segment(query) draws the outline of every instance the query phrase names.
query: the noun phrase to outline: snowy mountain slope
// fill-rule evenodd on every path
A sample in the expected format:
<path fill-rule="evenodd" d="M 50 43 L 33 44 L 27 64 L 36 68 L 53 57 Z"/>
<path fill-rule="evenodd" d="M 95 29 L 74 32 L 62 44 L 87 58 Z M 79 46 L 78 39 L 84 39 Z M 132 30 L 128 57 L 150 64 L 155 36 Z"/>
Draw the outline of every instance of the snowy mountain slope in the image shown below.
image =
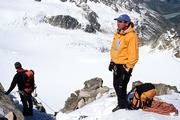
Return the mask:
<path fill-rule="evenodd" d="M 102 28 L 100 29 L 103 31 L 109 32 L 112 31 L 111 26 L 109 26 L 110 25 L 114 22 L 108 18 L 112 17 L 111 18 L 111 19 L 116 17 L 120 14 L 126 13 L 131 16 L 132 20 L 135 24 L 136 28 L 136 30 L 138 33 L 142 44 L 148 44 L 149 42 L 153 42 L 157 40 L 159 36 L 167 30 L 171 28 L 171 24 L 162 16 L 156 12 L 150 9 L 150 7 L 142 0 L 117 0 L 119 1 L 113 0 L 70 0 L 70 2 L 75 3 L 78 7 L 82 7 L 84 5 L 89 6 L 90 9 L 96 13 L 98 17 L 98 21 L 100 24 Z M 105 29 L 103 28 L 104 24 L 104 22 L 107 18 L 108 24 L 105 21 L 105 26 L 107 26 L 106 28 L 110 28 L 109 29 Z M 111 12 L 109 12 L 109 9 L 111 9 Z M 117 14 L 115 17 L 114 14 Z"/>
<path fill-rule="evenodd" d="M 38 87 L 37 91 L 40 97 L 51 106 L 55 110 L 48 112 L 53 112 L 58 110 L 62 107 L 67 96 L 69 96 L 69 93 L 80 87 L 84 80 L 88 79 L 95 76 L 99 76 L 102 77 L 102 74 L 106 71 L 108 77 L 109 72 L 105 70 L 109 62 L 109 55 L 105 54 L 108 59 L 104 59 L 104 55 L 100 53 L 100 47 L 109 47 L 111 43 L 112 35 L 104 35 L 100 33 L 95 34 L 91 34 L 85 33 L 79 30 L 75 31 L 56 28 L 44 23 L 36 24 L 30 19 L 27 20 L 27 24 L 24 25 L 23 19 L 25 14 L 30 18 L 36 16 L 36 13 L 33 13 L 33 9 L 37 8 L 36 11 L 38 15 L 40 11 L 39 6 L 40 4 L 30 0 L 27 2 L 25 4 L 23 0 L 16 0 L 17 4 L 14 3 L 15 6 L 7 9 L 3 9 L 11 5 L 11 0 L 9 1 L 5 1 L 1 3 L 2 9 L 1 14 L 7 17 L 3 17 L 0 26 L 0 40 L 1 68 L 0 70 L 2 74 L 1 81 L 5 88 L 7 90 L 15 73 L 15 70 L 13 65 L 15 61 L 21 61 L 25 69 L 32 69 L 35 71 L 36 83 Z M 8 17 L 9 11 L 11 11 L 14 10 L 11 16 Z M 54 95 L 57 91 L 61 95 L 61 97 Z M 27 5 L 28 3 L 30 7 L 20 5 L 20 3 Z M 51 6 L 48 2 L 44 5 Z M 95 67 L 99 72 L 94 72 Z M 45 10 L 50 11 L 46 7 Z M 95 59 L 91 56 L 96 56 Z M 20 8 L 24 10 L 19 11 Z M 103 66 L 105 62 L 107 65 Z M 16 10 L 14 8 L 16 5 Z M 32 10 L 32 12 L 27 12 Z"/>
<path fill-rule="evenodd" d="M 154 0 L 148 1 L 149 0 L 145 1 L 152 9 L 163 15 L 168 15 L 169 14 L 176 13 L 180 12 L 179 8 L 180 2 L 179 0 Z"/>
<path fill-rule="evenodd" d="M 124 110 L 126 109 L 119 110 L 113 113 L 112 114 L 112 109 L 116 106 L 117 98 L 115 97 L 108 97 L 108 94 L 105 94 L 103 97 L 87 105 L 86 106 L 75 111 L 67 114 L 59 113 L 57 117 L 57 119 L 68 120 L 90 120 L 138 120 L 142 119 L 147 120 L 179 120 L 180 118 L 180 116 L 169 116 L 157 114 L 158 113 L 147 112 L 140 110 Z M 159 98 L 163 101 L 169 102 L 174 104 L 179 111 L 180 109 L 180 103 L 179 105 L 180 99 L 180 94 L 173 93 L 172 95 L 168 95 L 160 96 Z"/>
<path fill-rule="evenodd" d="M 68 97 L 71 92 L 81 88 L 84 81 L 96 77 L 101 77 L 104 81 L 105 85 L 112 87 L 112 73 L 107 70 L 110 59 L 108 52 L 102 53 L 102 49 L 110 49 L 111 43 L 113 36 L 112 32 L 116 30 L 116 23 L 113 19 L 121 14 L 114 11 L 109 11 L 112 9 L 100 3 L 98 4 L 91 2 L 87 5 L 91 6 L 91 9 L 97 12 L 99 17 L 98 21 L 102 24 L 102 28 L 109 32 L 98 32 L 94 34 L 85 33 L 81 30 L 67 30 L 55 27 L 40 21 L 44 15 L 49 16 L 63 14 L 67 14 L 77 18 L 80 22 L 86 24 L 88 21 L 83 17 L 84 13 L 81 8 L 77 7 L 74 3 L 66 2 L 61 2 L 58 0 L 44 0 L 41 2 L 36 2 L 33 0 L 6 0 L 0 2 L 0 16 L 1 19 L 0 24 L 0 55 L 1 57 L 0 62 L 1 82 L 5 88 L 7 90 L 15 73 L 14 62 L 18 61 L 22 62 L 24 69 L 33 69 L 35 72 L 35 76 L 37 87 L 37 91 L 40 98 L 50 106 L 54 110 L 47 109 L 48 113 L 53 113 L 63 107 L 65 99 Z M 171 51 L 149 53 L 150 50 L 146 48 L 140 48 L 140 58 L 138 63 L 134 69 L 133 76 L 131 79 L 130 83 L 135 80 L 140 80 L 144 82 L 160 82 L 172 85 L 177 85 L 178 89 L 180 88 L 178 72 L 179 73 L 180 64 L 178 60 L 174 60 L 171 56 Z M 141 20 L 140 16 L 134 11 L 130 12 L 125 9 L 121 11 L 130 14 L 133 20 Z"/>

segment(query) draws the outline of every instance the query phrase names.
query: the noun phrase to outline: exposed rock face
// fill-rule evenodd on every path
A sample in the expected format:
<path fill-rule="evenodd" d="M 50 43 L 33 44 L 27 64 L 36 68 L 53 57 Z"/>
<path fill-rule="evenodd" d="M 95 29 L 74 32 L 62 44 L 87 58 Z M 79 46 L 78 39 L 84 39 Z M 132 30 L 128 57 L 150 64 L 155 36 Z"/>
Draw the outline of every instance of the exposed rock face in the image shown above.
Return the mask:
<path fill-rule="evenodd" d="M 180 50 L 177 50 L 177 52 L 175 54 L 176 57 L 179 58 L 180 58 Z"/>
<path fill-rule="evenodd" d="M 173 47 L 174 53 L 176 57 L 179 56 L 179 52 L 180 48 L 179 48 L 175 46 L 180 46 L 178 42 L 171 42 L 171 44 L 165 34 L 169 30 L 173 27 L 173 24 L 170 22 L 163 16 L 157 12 L 152 10 L 152 6 L 150 5 L 154 5 L 155 2 L 156 4 L 156 0 L 153 0 L 153 4 L 151 4 L 151 2 L 147 0 L 71 0 L 69 1 L 75 4 L 75 5 L 83 10 L 83 16 L 90 22 L 88 23 L 79 23 L 75 18 L 68 16 L 61 15 L 49 17 L 49 23 L 54 26 L 57 26 L 62 28 L 71 29 L 83 29 L 85 32 L 94 33 L 97 31 L 103 32 L 104 31 L 108 32 L 112 32 L 112 30 L 108 31 L 108 29 L 101 27 L 101 23 L 97 20 L 102 18 L 98 18 L 98 14 L 97 12 L 92 10 L 88 1 L 91 1 L 98 4 L 101 3 L 105 4 L 107 6 L 111 7 L 112 9 L 120 14 L 126 12 L 127 9 L 129 15 L 131 11 L 135 11 L 135 13 L 139 17 L 137 17 L 130 15 L 131 17 L 132 21 L 134 22 L 136 31 L 140 40 L 140 44 L 143 45 L 152 45 L 152 48 L 160 48 L 158 49 Z M 164 4 L 162 1 L 158 0 L 158 3 L 162 3 Z M 61 0 L 62 2 L 66 2 L 68 0 Z M 172 43 L 176 43 L 176 45 L 172 46 Z M 107 28 L 112 28 L 108 26 L 107 26 Z M 180 41 L 180 37 L 179 40 L 177 41 Z"/>
<path fill-rule="evenodd" d="M 167 33 L 162 34 L 157 41 L 152 44 L 152 48 L 158 48 L 160 50 L 173 50 L 175 54 L 176 57 L 179 57 L 179 54 L 178 56 L 180 49 L 180 37 L 177 32 L 173 29 L 169 30 L 171 31 L 167 31 Z"/>
<path fill-rule="evenodd" d="M 12 112 L 14 112 L 17 118 L 17 120 L 24 120 L 24 117 L 21 112 L 17 109 L 15 105 L 7 95 L 4 95 L 4 89 L 1 84 L 0 82 L 0 108 L 2 108 L 4 113 L 6 114 L 11 111 Z"/>
<path fill-rule="evenodd" d="M 109 91 L 109 88 L 105 86 L 102 86 L 103 82 L 104 81 L 100 78 L 94 78 L 90 80 L 84 82 L 84 88 L 79 90 L 75 91 L 75 93 L 71 93 L 71 96 L 66 100 L 64 108 L 61 111 L 65 113 L 71 112 L 77 109 L 82 107 L 87 104 L 97 99 L 103 95 L 104 93 Z"/>
<path fill-rule="evenodd" d="M 176 16 L 170 19 L 168 19 L 172 22 L 173 22 L 174 27 L 178 32 L 179 35 L 180 33 L 180 14 Z M 179 4 L 179 6 L 180 6 L 180 5 Z"/>
<path fill-rule="evenodd" d="M 159 95 L 165 95 L 171 93 L 172 91 L 177 92 L 178 92 L 178 90 L 176 86 L 172 86 L 165 84 L 160 83 L 158 84 L 154 84 L 157 91 L 157 95 L 156 93 L 157 97 Z"/>
<path fill-rule="evenodd" d="M 101 26 L 98 22 L 97 17 L 98 19 L 98 15 L 93 11 L 91 9 L 86 3 L 87 3 L 87 0 L 70 0 L 70 2 L 76 3 L 74 4 L 78 7 L 81 7 L 84 12 L 85 17 L 89 22 L 89 23 L 84 30 L 86 32 L 93 33 L 97 31 L 95 30 L 99 31 L 100 30 L 100 26 Z"/>
<path fill-rule="evenodd" d="M 49 24 L 51 24 L 51 25 L 67 29 L 76 29 L 80 27 L 80 25 L 78 21 L 74 18 L 68 15 L 56 15 L 58 16 L 53 16 L 48 19 Z"/>
<path fill-rule="evenodd" d="M 125 9 L 129 11 L 136 11 L 136 12 L 139 16 L 140 17 L 135 19 L 137 20 L 132 20 L 135 22 L 136 30 L 141 41 L 141 45 L 148 44 L 157 40 L 161 34 L 165 32 L 169 29 L 171 25 L 166 19 L 156 12 L 150 9 L 144 0 L 88 0 L 90 1 L 97 3 L 102 3 L 110 7 L 117 12 L 121 13 L 122 11 L 123 13 L 122 9 Z M 69 0 L 77 5 L 77 7 L 81 7 L 83 9 L 85 16 L 85 18 L 89 21 L 90 25 L 84 25 L 88 27 L 84 29 L 86 32 L 90 32 L 94 33 L 95 30 L 100 31 L 101 24 L 98 21 L 98 14 L 89 7 L 88 4 L 87 0 Z"/>
<path fill-rule="evenodd" d="M 171 93 L 172 91 L 177 92 L 178 92 L 178 90 L 176 86 L 172 86 L 160 83 L 158 84 L 153 84 L 155 87 L 157 91 L 156 95 L 158 96 L 161 95 L 165 95 Z M 142 84 L 142 82 L 140 81 L 136 81 L 132 83 L 132 87 L 139 85 L 137 84 Z"/>
<path fill-rule="evenodd" d="M 92 25 L 86 25 L 86 27 L 84 31 L 87 32 L 91 33 L 95 33 L 96 31 Z"/>
<path fill-rule="evenodd" d="M 161 14 L 165 15 L 166 14 L 176 13 L 180 12 L 180 8 L 179 4 L 180 6 L 180 1 L 178 0 L 145 0 L 143 1 L 147 3 L 145 4 L 149 4 L 147 5 L 151 7 L 150 8 L 156 11 Z"/>
<path fill-rule="evenodd" d="M 65 2 L 68 0 L 61 0 L 59 1 Z"/>
<path fill-rule="evenodd" d="M 87 13 L 87 19 L 90 23 L 91 25 L 94 29 L 99 31 L 100 29 L 100 25 L 97 20 L 98 17 L 96 13 L 92 11 L 89 13 Z"/>
<path fill-rule="evenodd" d="M 74 2 L 78 7 L 82 6 L 79 4 L 86 3 L 87 3 L 87 0 L 70 0 L 70 2 Z"/>
<path fill-rule="evenodd" d="M 95 30 L 99 31 L 101 26 L 98 22 L 97 17 L 98 19 L 98 15 L 93 11 L 91 9 L 87 4 L 80 4 L 80 6 L 83 10 L 85 13 L 85 17 L 89 22 L 90 25 L 86 25 L 85 32 L 93 33 L 97 31 Z"/>
<path fill-rule="evenodd" d="M 136 81 L 132 83 L 132 89 L 136 86 L 141 85 L 143 83 L 140 81 Z"/>

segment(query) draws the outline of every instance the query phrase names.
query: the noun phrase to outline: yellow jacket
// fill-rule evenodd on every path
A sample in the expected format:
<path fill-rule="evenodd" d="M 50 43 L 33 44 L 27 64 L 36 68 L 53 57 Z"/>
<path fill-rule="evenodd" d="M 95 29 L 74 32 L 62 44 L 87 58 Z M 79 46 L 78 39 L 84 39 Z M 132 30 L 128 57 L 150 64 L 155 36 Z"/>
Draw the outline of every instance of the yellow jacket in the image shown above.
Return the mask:
<path fill-rule="evenodd" d="M 110 52 L 111 56 L 111 59 L 114 63 L 119 64 L 126 64 L 127 68 L 133 68 L 138 60 L 138 53 L 139 41 L 137 36 L 134 30 L 135 29 L 130 26 L 129 27 L 126 31 L 122 32 L 117 32 L 115 33 L 112 45 Z"/>

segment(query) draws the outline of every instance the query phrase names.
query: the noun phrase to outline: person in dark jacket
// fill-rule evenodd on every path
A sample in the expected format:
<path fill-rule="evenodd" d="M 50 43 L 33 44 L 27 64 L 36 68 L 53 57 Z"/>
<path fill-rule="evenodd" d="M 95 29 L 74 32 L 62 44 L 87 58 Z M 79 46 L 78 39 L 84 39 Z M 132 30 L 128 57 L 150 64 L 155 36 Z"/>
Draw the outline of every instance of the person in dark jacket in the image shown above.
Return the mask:
<path fill-rule="evenodd" d="M 28 116 L 32 116 L 33 114 L 33 106 L 32 97 L 31 93 L 27 93 L 24 91 L 25 87 L 24 87 L 25 85 L 24 78 L 25 80 L 24 76 L 25 78 L 24 73 L 28 70 L 25 70 L 23 69 L 21 63 L 19 62 L 17 62 L 13 65 L 15 65 L 15 70 L 16 68 L 17 72 L 14 77 L 12 82 L 7 92 L 4 93 L 7 95 L 15 88 L 16 84 L 18 87 L 19 94 L 23 105 L 23 115 Z"/>

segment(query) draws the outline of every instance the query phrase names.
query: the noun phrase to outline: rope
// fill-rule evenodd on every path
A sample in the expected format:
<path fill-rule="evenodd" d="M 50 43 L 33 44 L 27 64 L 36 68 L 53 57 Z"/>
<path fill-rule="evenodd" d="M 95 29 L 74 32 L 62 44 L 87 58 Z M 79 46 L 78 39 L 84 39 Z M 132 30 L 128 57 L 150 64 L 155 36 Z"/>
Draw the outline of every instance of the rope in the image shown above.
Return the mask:
<path fill-rule="evenodd" d="M 60 110 L 56 112 L 53 108 L 52 110 L 52 107 L 51 107 L 46 103 L 39 97 L 36 96 L 39 100 L 47 106 L 50 110 L 54 112 L 54 116 L 56 116 L 60 111 Z"/>
<path fill-rule="evenodd" d="M 34 91 L 35 95 L 34 97 L 38 98 L 41 102 L 47 106 L 47 108 L 49 108 L 53 113 L 54 111 L 54 116 L 55 116 L 61 111 L 57 111 L 57 112 L 45 102 L 39 97 L 37 95 L 36 91 Z M 21 91 L 14 91 L 10 93 L 17 93 L 15 92 L 19 93 Z"/>
<path fill-rule="evenodd" d="M 49 108 L 52 112 L 56 113 L 54 109 L 47 104 L 47 103 L 43 101 L 40 97 L 36 96 L 39 100 Z"/>
<path fill-rule="evenodd" d="M 54 109 L 53 109 L 46 103 L 39 97 L 37 95 L 36 88 L 34 91 L 35 96 L 34 94 L 34 97 L 36 97 L 43 103 L 52 111 L 54 112 L 54 116 L 56 116 L 60 111 L 60 110 L 56 112 Z"/>

